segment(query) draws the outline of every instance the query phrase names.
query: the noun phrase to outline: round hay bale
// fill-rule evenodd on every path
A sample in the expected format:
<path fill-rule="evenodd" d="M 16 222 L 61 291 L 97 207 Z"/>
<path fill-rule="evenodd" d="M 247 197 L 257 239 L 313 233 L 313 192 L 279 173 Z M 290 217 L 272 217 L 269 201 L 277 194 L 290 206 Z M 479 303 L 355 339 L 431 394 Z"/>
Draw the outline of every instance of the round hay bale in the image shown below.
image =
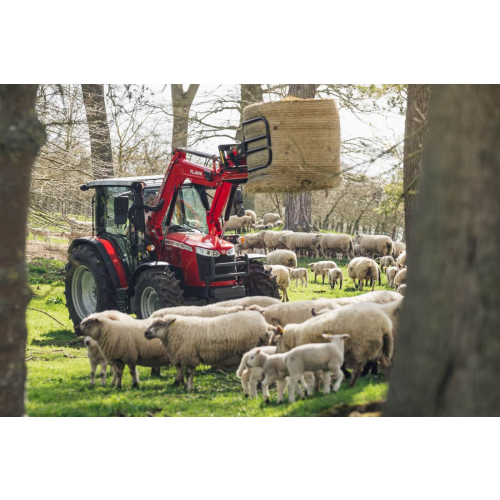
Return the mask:
<path fill-rule="evenodd" d="M 248 193 L 288 192 L 301 192 L 326 189 L 337 187 L 341 182 L 340 145 L 340 120 L 336 102 L 330 99 L 298 99 L 289 97 L 284 100 L 250 105 L 243 110 L 243 119 L 247 120 L 260 116 L 265 117 L 269 124 L 272 144 L 273 160 L 269 167 L 251 174 L 244 190 Z M 245 127 L 245 138 L 252 138 L 265 133 L 264 123 L 258 122 Z M 268 152 L 264 151 L 248 156 L 248 168 L 267 163 Z M 265 144 L 265 140 L 250 144 L 249 151 Z"/>

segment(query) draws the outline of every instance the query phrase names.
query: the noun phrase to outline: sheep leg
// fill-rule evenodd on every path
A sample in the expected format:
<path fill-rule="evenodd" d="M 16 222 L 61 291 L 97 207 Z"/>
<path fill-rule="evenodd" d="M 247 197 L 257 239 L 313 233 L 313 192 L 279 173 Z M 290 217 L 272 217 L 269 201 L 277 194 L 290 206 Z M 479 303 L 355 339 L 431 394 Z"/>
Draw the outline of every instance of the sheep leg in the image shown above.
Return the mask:
<path fill-rule="evenodd" d="M 351 381 L 349 387 L 353 387 L 354 386 L 362 371 L 363 365 L 360 363 L 358 363 L 355 368 L 352 375 Z"/>
<path fill-rule="evenodd" d="M 107 367 L 107 363 L 105 362 L 101 364 L 101 386 L 105 387 L 106 385 Z"/>
<path fill-rule="evenodd" d="M 186 368 L 186 389 L 189 393 L 190 392 L 194 390 L 194 373 L 195 369 L 191 367 L 187 367 L 189 368 Z"/>
<path fill-rule="evenodd" d="M 241 381 L 244 393 L 245 398 L 246 397 L 250 396 L 251 399 L 253 397 L 252 396 L 249 385 L 249 381 L 251 376 L 250 372 L 249 368 L 245 369 L 241 377 Z"/>
<path fill-rule="evenodd" d="M 139 381 L 137 369 L 136 365 L 132 364 L 128 364 L 128 365 L 132 379 L 132 382 L 133 388 L 138 388 L 139 386 Z"/>
<path fill-rule="evenodd" d="M 315 377 L 313 373 L 311 372 L 305 372 L 304 374 L 304 378 L 307 392 L 307 396 L 311 397 L 312 396 L 314 395 L 315 389 Z"/>
<path fill-rule="evenodd" d="M 344 378 L 344 375 L 341 368 L 337 365 L 331 368 L 336 378 L 336 381 L 333 387 L 333 392 L 336 393 L 339 389 Z"/>
<path fill-rule="evenodd" d="M 151 377 L 160 377 L 161 373 L 161 368 L 159 367 L 153 367 L 151 370 Z"/>
<path fill-rule="evenodd" d="M 121 389 L 122 387 L 122 378 L 123 374 L 124 366 L 123 364 L 117 364 L 115 367 L 116 383 L 116 387 L 117 389 Z"/>
<path fill-rule="evenodd" d="M 184 385 L 184 378 L 183 367 L 181 366 L 182 367 L 177 367 L 177 372 L 173 385 L 175 386 Z"/>
<path fill-rule="evenodd" d="M 323 374 L 323 392 L 325 395 L 330 393 L 331 387 L 331 372 L 329 371 L 324 371 Z"/>
<path fill-rule="evenodd" d="M 351 378 L 351 374 L 346 368 L 345 363 L 344 363 L 341 368 L 342 372 L 343 372 L 344 376 L 346 379 L 350 379 Z"/>
<path fill-rule="evenodd" d="M 250 379 L 250 398 L 253 399 L 257 398 L 258 396 L 258 384 L 260 380 L 254 379 L 251 376 Z"/>
<path fill-rule="evenodd" d="M 90 385 L 93 386 L 95 385 L 95 374 L 97 366 L 97 364 L 91 361 L 90 363 L 91 367 L 91 374 L 90 381 Z"/>
<path fill-rule="evenodd" d="M 279 403 L 283 403 L 284 401 L 284 393 L 286 385 L 286 379 L 281 379 L 276 381 L 277 385 L 278 397 L 277 402 Z"/>
<path fill-rule="evenodd" d="M 372 371 L 373 366 L 373 362 L 369 361 L 365 366 L 361 374 L 361 377 L 363 377 L 367 376 L 370 372 L 371 369 Z"/>
<path fill-rule="evenodd" d="M 265 403 L 269 403 L 269 397 L 270 399 L 269 392 L 269 385 L 275 380 L 273 380 L 266 375 L 263 381 L 262 382 L 262 388 L 263 398 Z"/>

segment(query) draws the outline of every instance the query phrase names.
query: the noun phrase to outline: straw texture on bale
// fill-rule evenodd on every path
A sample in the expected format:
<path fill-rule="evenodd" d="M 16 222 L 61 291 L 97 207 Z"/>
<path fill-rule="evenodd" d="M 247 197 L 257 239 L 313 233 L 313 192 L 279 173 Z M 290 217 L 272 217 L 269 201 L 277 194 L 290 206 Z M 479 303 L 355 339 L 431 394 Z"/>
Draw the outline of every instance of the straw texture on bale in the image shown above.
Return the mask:
<path fill-rule="evenodd" d="M 244 109 L 243 118 L 247 120 L 260 116 L 265 117 L 269 123 L 272 144 L 273 160 L 269 167 L 251 174 L 244 190 L 250 193 L 285 192 L 303 192 L 337 187 L 341 183 L 340 146 L 340 119 L 335 101 L 330 99 L 300 99 L 288 97 L 284 100 L 250 105 Z M 262 121 L 245 127 L 245 138 L 252 138 L 266 133 Z M 267 150 L 247 157 L 249 169 L 267 162 Z M 249 145 L 249 150 L 264 145 L 264 140 Z"/>

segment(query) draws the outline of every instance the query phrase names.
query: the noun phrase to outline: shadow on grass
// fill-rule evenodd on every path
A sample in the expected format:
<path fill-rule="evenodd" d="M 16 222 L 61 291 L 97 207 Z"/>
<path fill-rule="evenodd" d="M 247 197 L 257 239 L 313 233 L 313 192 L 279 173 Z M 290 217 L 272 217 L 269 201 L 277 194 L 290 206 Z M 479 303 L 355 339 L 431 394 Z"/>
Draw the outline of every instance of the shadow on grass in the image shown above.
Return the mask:
<path fill-rule="evenodd" d="M 60 329 L 56 330 L 51 330 L 43 334 L 39 338 L 31 340 L 30 345 L 42 347 L 48 346 L 69 347 L 78 348 L 83 347 L 83 338 L 79 337 L 75 337 L 74 332 L 68 329 Z"/>

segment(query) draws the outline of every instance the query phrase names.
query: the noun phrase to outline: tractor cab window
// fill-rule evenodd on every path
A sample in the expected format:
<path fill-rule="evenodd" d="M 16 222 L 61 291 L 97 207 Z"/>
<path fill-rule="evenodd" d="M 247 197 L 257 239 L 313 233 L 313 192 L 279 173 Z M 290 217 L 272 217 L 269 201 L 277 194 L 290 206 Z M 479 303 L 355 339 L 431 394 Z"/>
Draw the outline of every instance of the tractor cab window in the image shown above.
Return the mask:
<path fill-rule="evenodd" d="M 182 232 L 183 231 L 199 231 L 206 234 L 208 233 L 208 227 L 206 217 L 206 213 L 209 208 L 207 195 L 204 186 L 195 185 L 190 183 L 185 183 L 182 187 L 178 194 L 170 226 L 170 231 Z"/>
<path fill-rule="evenodd" d="M 115 198 L 124 198 L 128 200 L 128 208 L 131 207 L 133 200 L 133 194 L 130 187 L 123 187 L 107 187 L 103 190 L 104 204 L 103 219 L 104 224 L 103 225 L 108 233 L 118 235 L 126 235 L 129 231 L 129 223 L 128 219 L 124 224 L 117 224 L 115 220 Z"/>

